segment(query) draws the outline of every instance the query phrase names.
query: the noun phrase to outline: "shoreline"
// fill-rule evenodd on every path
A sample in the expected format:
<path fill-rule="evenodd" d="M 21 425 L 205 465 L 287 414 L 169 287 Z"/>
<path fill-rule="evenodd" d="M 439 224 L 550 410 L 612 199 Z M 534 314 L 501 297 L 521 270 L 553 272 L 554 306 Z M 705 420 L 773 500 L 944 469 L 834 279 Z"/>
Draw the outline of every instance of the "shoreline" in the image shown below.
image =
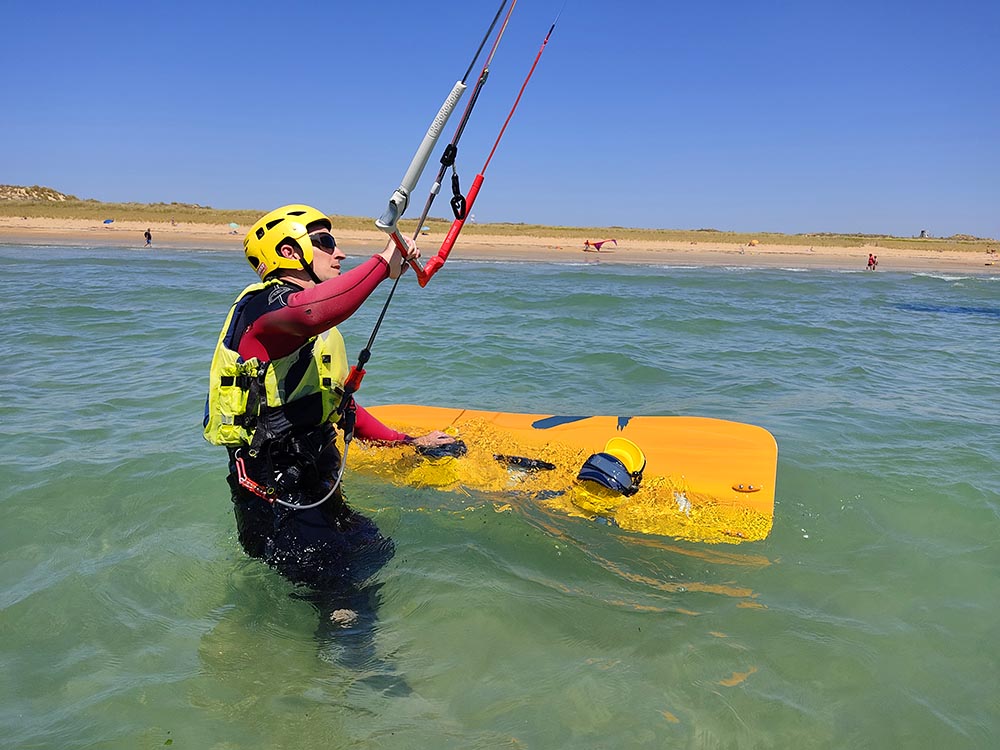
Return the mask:
<path fill-rule="evenodd" d="M 923 272 L 957 272 L 989 275 L 1000 274 L 1000 255 L 976 251 L 902 249 L 882 247 L 875 244 L 851 247 L 762 244 L 754 246 L 714 242 L 678 242 L 622 239 L 610 250 L 584 252 L 584 240 L 605 239 L 581 236 L 576 244 L 564 237 L 475 235 L 460 238 L 452 257 L 479 260 L 563 263 L 596 262 L 614 264 L 651 265 L 734 266 L 757 268 L 789 267 L 826 270 L 865 270 L 869 252 L 878 256 L 880 271 Z M 154 252 L 159 248 L 225 250 L 241 252 L 245 226 L 234 230 L 227 225 L 157 222 L 117 221 L 108 226 L 96 220 L 0 217 L 0 245 L 46 245 L 72 247 L 96 244 Z M 334 228 L 335 237 L 349 255 L 380 251 L 385 244 L 385 236 L 378 231 L 339 230 Z M 436 231 L 417 240 L 426 258 L 434 254 L 444 235 Z M 149 227 L 154 241 L 150 249 L 144 248 L 143 232 Z"/>

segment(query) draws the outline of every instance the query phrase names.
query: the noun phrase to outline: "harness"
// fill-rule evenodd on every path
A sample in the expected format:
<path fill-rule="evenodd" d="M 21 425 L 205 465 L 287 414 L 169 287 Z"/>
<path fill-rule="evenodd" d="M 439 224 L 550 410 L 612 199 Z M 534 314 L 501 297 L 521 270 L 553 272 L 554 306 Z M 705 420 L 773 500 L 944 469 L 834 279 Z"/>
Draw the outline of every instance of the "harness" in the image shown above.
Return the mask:
<path fill-rule="evenodd" d="M 344 384 L 348 369 L 343 339 L 335 327 L 311 339 L 286 356 L 264 363 L 255 357 L 244 361 L 234 347 L 235 327 L 246 304 L 257 294 L 281 282 L 274 280 L 247 286 L 233 303 L 219 337 L 212 363 L 204 423 L 204 437 L 211 443 L 229 447 L 239 486 L 269 502 L 296 508 L 313 507 L 331 497 L 339 485 L 344 463 L 336 454 L 333 423 L 342 417 L 346 432 L 353 432 L 353 409 L 345 403 Z M 335 460 L 340 463 L 336 482 L 320 503 L 304 505 L 305 496 L 322 490 L 329 473 L 321 464 Z"/>

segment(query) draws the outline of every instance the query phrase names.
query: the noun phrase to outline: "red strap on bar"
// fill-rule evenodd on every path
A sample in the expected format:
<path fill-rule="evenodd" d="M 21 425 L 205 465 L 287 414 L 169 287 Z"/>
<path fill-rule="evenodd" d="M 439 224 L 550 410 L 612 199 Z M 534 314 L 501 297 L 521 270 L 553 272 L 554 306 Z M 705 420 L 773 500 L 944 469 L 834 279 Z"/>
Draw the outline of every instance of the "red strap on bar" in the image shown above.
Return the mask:
<path fill-rule="evenodd" d="M 415 261 L 411 261 L 411 265 L 417 273 L 418 284 L 422 287 L 426 287 L 431 278 L 446 262 L 463 227 L 466 218 L 454 220 L 437 255 L 432 257 L 422 269 Z M 478 173 L 475 178 L 466 197 L 466 207 L 465 218 L 469 216 L 484 180 L 484 173 Z"/>
<path fill-rule="evenodd" d="M 476 177 L 466 198 L 466 207 L 465 216 L 469 215 L 484 179 L 484 174 L 489 165 L 510 122 L 555 27 L 555 22 L 553 22 L 522 85 L 515 101 L 485 162 L 481 171 Z M 443 244 L 437 255 L 429 260 L 423 269 L 416 260 L 410 260 L 410 266 L 414 269 L 421 287 L 425 287 L 433 275 L 444 265 L 459 234 L 466 219 L 456 219 L 451 226 Z M 405 253 L 405 244 L 393 234 L 394 241 L 401 251 Z"/>

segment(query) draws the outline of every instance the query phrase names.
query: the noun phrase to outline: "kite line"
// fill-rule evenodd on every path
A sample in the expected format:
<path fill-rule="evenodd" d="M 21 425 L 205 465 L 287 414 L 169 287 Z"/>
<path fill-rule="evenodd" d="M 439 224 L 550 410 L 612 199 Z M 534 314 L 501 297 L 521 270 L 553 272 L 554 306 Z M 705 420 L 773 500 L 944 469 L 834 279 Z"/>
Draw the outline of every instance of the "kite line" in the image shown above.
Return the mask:
<path fill-rule="evenodd" d="M 453 197 L 451 203 L 455 218 L 438 253 L 423 268 L 416 259 L 409 260 L 421 287 L 425 287 L 431 278 L 445 263 L 477 198 L 484 179 L 484 175 L 516 110 L 561 14 L 561 9 L 549 29 L 502 127 L 482 168 L 474 179 L 467 196 L 462 196 L 454 163 L 458 144 L 488 76 L 491 63 L 517 1 L 512 0 L 453 137 L 441 157 L 441 168 L 429 195 L 414 235 L 416 240 L 449 167 L 453 172 Z M 401 183 L 390 199 L 387 209 L 375 223 L 385 233 L 405 257 L 410 251 L 398 228 L 398 222 L 408 205 L 410 196 L 451 113 L 467 87 L 465 83 L 506 6 L 507 0 L 503 0 L 463 79 L 456 84 L 430 126 Z M 356 393 L 366 372 L 364 368 L 371 356 L 371 349 L 399 282 L 401 274 L 391 288 L 365 348 L 359 354 L 357 364 L 352 366 L 344 385 L 343 405 L 353 404 L 352 394 Z"/>
<path fill-rule="evenodd" d="M 451 114 L 467 87 L 466 82 L 507 5 L 507 0 L 502 1 L 486 33 L 483 37 L 462 79 L 456 83 L 429 127 L 399 186 L 390 198 L 386 211 L 375 223 L 377 227 L 388 234 L 391 240 L 405 257 L 409 253 L 409 249 L 398 228 L 398 222 L 408 205 L 410 197 Z M 364 368 L 371 356 L 371 349 L 399 282 L 401 274 L 392 286 L 366 346 L 359 353 L 357 364 L 352 366 L 343 387 L 344 393 L 341 403 L 345 408 L 354 401 L 350 398 L 359 388 L 366 372 Z M 517 0 L 512 1 L 478 80 L 455 135 L 446 152 L 451 151 L 452 164 L 459 140 L 488 75 L 490 64 L 505 30 Z M 418 231 L 433 201 L 434 193 L 433 188 L 423 215 L 418 225 Z M 435 184 L 439 187 L 447 167 L 442 155 L 442 169 Z"/>
<path fill-rule="evenodd" d="M 505 121 L 482 168 L 474 179 L 467 196 L 462 202 L 462 215 L 456 210 L 456 216 L 437 255 L 431 258 L 423 268 L 417 260 L 411 260 L 410 265 L 416 273 L 419 285 L 424 288 L 432 277 L 446 262 L 457 239 L 474 204 L 484 180 L 484 175 L 516 110 L 549 40 L 558 20 L 558 15 L 546 35 Z"/>

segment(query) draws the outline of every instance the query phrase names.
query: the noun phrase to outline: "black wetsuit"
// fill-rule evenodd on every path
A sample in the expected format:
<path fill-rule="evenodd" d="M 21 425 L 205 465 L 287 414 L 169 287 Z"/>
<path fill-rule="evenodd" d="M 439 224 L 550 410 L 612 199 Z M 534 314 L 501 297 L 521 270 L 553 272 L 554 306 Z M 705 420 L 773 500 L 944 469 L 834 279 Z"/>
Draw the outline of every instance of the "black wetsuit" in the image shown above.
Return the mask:
<path fill-rule="evenodd" d="M 264 561 L 292 582 L 305 585 L 295 595 L 311 602 L 320 614 L 318 636 L 339 651 L 335 660 L 350 667 L 374 672 L 377 687 L 398 692 L 409 691 L 392 669 L 375 656 L 373 638 L 379 585 L 371 579 L 394 556 L 394 546 L 373 521 L 349 508 L 340 487 L 319 507 L 301 510 L 270 502 L 240 485 L 234 460 L 239 449 L 230 449 L 229 481 L 240 542 L 247 554 Z M 386 275 L 377 256 L 351 272 L 306 291 L 288 283 L 267 287 L 246 299 L 235 320 L 229 345 L 246 359 L 254 355 L 266 362 L 294 351 L 319 330 L 326 330 L 351 314 Z M 310 504 L 326 495 L 338 475 L 341 460 L 331 424 L 292 433 L 301 452 L 289 449 L 288 441 L 262 447 L 260 455 L 268 461 L 267 467 L 251 467 L 252 471 L 284 471 L 293 464 L 300 472 L 295 491 L 285 498 L 299 504 Z M 406 438 L 365 414 L 365 423 L 372 439 L 391 441 Z M 253 461 L 244 453 L 244 461 Z"/>
<path fill-rule="evenodd" d="M 235 462 L 236 452 L 240 450 L 247 465 L 265 463 L 256 472 L 280 472 L 288 476 L 290 467 L 297 473 L 296 491 L 286 494 L 281 498 L 298 505 L 308 505 L 327 495 L 339 472 L 341 458 L 335 442 L 334 429 L 330 424 L 297 431 L 277 445 L 264 445 L 258 459 L 250 459 L 244 449 L 230 449 L 230 472 L 228 480 L 231 487 L 240 542 L 247 554 L 262 559 L 294 582 L 321 585 L 353 575 L 354 567 L 348 563 L 351 557 L 373 545 L 381 548 L 387 560 L 392 552 L 391 542 L 381 537 L 374 522 L 348 508 L 340 486 L 319 507 L 300 510 L 264 499 L 239 485 Z M 241 352 L 252 347 L 242 346 L 244 334 L 264 328 L 257 323 L 269 317 L 281 316 L 288 306 L 289 297 L 302 291 L 289 283 L 264 288 L 246 299 L 234 321 L 231 348 Z M 288 331 L 288 348 L 296 347 L 307 337 L 307 332 Z"/>

